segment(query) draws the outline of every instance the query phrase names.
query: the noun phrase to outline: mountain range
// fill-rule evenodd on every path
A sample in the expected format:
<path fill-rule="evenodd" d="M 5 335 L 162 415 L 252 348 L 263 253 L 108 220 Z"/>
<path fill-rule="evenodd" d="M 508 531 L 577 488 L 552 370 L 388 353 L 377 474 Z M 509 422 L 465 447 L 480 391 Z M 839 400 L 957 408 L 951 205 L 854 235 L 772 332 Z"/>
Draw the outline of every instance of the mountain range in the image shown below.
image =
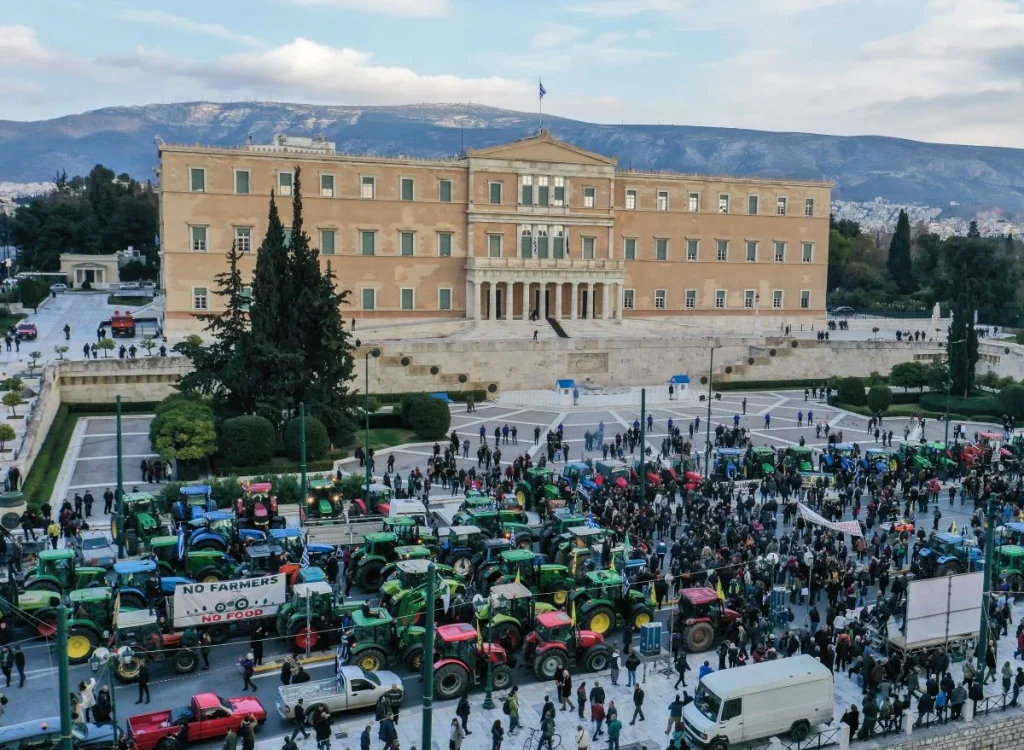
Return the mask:
<path fill-rule="evenodd" d="M 200 143 L 206 145 L 241 145 L 251 136 L 255 143 L 269 143 L 274 134 L 321 135 L 336 143 L 339 152 L 379 155 L 451 156 L 466 148 L 490 146 L 534 134 L 538 127 L 537 115 L 469 104 L 358 107 L 261 102 L 192 102 L 106 108 L 49 120 L 27 122 L 0 120 L 0 180 L 23 182 L 47 180 L 62 169 L 70 175 L 84 174 L 98 162 L 142 180 L 153 177 L 157 156 L 154 138 L 170 143 Z M 543 124 L 554 136 L 590 150 L 617 157 L 621 167 L 706 174 L 832 180 L 838 185 L 833 197 L 851 201 L 870 201 L 879 196 L 894 203 L 931 205 L 957 215 L 993 209 L 1011 216 L 1024 210 L 1024 150 L 930 143 L 876 136 L 838 136 L 675 125 L 607 125 L 545 116 Z"/>

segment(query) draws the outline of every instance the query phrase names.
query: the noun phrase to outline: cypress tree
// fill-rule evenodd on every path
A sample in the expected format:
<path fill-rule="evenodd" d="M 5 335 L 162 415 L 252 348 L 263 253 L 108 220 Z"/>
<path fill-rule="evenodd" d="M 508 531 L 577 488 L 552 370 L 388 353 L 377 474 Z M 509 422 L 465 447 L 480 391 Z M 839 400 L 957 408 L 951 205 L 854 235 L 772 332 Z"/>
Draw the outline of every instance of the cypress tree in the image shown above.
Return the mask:
<path fill-rule="evenodd" d="M 890 274 L 902 293 L 911 293 L 915 287 L 911 255 L 911 239 L 909 218 L 905 210 L 901 209 L 895 231 L 890 244 L 887 265 Z"/>

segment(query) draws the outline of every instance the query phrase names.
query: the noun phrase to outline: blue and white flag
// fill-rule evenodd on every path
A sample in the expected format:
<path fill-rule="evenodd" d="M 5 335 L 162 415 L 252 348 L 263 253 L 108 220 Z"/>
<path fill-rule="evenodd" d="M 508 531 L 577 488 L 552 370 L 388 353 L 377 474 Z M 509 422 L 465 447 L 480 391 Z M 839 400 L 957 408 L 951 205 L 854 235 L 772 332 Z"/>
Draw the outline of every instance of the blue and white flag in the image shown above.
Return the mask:
<path fill-rule="evenodd" d="M 542 83 L 542 82 L 539 81 L 539 98 L 542 98 L 541 99 L 545 96 L 547 92 L 545 88 Z"/>
<path fill-rule="evenodd" d="M 186 538 L 184 528 L 184 524 L 179 526 L 178 544 L 177 547 L 177 553 L 179 560 L 183 560 L 185 556 L 186 546 Z"/>
<path fill-rule="evenodd" d="M 302 555 L 300 564 L 301 568 L 305 569 L 310 567 L 311 563 L 308 548 L 304 547 Z"/>
<path fill-rule="evenodd" d="M 588 502 L 591 500 L 591 495 L 589 491 L 583 486 L 581 481 L 577 486 L 576 490 L 578 495 Z"/>

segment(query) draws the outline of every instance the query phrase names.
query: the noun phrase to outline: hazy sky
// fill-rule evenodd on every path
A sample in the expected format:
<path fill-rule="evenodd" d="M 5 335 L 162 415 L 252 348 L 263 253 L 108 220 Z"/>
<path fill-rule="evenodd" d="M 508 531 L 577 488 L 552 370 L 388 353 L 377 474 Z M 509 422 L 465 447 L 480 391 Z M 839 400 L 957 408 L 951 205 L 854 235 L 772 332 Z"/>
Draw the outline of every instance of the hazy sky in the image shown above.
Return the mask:
<path fill-rule="evenodd" d="M 539 76 L 547 90 L 545 112 L 597 122 L 667 123 L 845 134 L 875 134 L 948 142 L 1024 147 L 1024 0 L 245 0 L 29 0 L 3 0 L 0 16 L 0 119 L 42 119 L 107 106 L 204 99 L 222 101 L 250 99 L 360 105 L 467 101 L 535 112 Z"/>

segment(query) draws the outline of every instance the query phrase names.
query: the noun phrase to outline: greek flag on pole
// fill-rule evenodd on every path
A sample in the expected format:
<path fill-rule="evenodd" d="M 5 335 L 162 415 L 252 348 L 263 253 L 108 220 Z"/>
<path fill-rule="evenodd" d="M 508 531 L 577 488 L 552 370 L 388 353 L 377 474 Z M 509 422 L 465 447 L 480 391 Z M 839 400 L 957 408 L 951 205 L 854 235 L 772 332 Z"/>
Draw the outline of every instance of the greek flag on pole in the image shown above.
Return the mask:
<path fill-rule="evenodd" d="M 186 538 L 184 528 L 184 523 L 179 528 L 178 542 L 177 549 L 177 553 L 179 560 L 183 560 L 185 555 L 186 545 Z"/>
<path fill-rule="evenodd" d="M 311 563 L 308 548 L 308 537 L 304 541 L 304 545 L 300 564 L 301 568 L 305 569 L 310 567 Z"/>
<path fill-rule="evenodd" d="M 539 96 L 541 99 L 545 96 L 547 92 L 545 88 L 542 83 L 542 82 L 539 81 Z"/>

